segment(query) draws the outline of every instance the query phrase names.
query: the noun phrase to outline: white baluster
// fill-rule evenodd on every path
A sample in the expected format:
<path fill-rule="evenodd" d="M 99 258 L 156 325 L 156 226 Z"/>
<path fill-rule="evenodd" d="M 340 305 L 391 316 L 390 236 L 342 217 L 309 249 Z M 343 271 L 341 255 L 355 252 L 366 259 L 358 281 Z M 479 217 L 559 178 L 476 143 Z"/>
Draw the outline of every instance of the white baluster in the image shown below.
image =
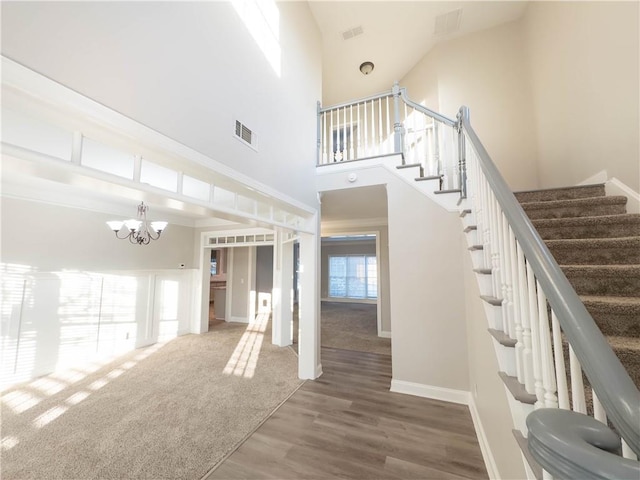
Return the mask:
<path fill-rule="evenodd" d="M 358 124 L 357 133 L 357 148 L 358 150 L 356 154 L 357 154 L 358 158 L 364 158 L 365 156 L 363 152 L 364 151 L 363 149 L 361 137 L 361 133 L 362 127 L 361 129 L 360 112 L 360 104 L 358 104 L 357 109 L 357 126 Z"/>
<path fill-rule="evenodd" d="M 638 461 L 638 457 L 634 452 L 629 446 L 627 442 L 623 439 L 622 440 L 622 456 L 625 458 L 634 460 Z"/>
<path fill-rule="evenodd" d="M 330 130 L 329 134 L 330 138 L 329 147 L 329 154 L 331 159 L 331 163 L 335 162 L 336 161 L 334 151 L 334 131 L 333 124 L 334 110 L 332 110 L 328 113 L 330 113 Z"/>
<path fill-rule="evenodd" d="M 582 371 L 579 361 L 572 348 L 569 344 L 570 362 L 571 388 L 572 390 L 572 409 L 577 412 L 585 414 L 587 413 Z"/>
<path fill-rule="evenodd" d="M 518 380 L 521 384 L 525 383 L 523 356 L 524 347 L 522 327 L 519 317 L 519 300 L 517 297 L 517 261 L 515 249 L 515 237 L 511 238 L 510 228 L 507 220 L 500 208 L 499 217 L 501 228 L 501 238 L 502 242 L 501 257 L 505 274 L 505 279 L 507 306 L 509 317 L 515 337 L 510 337 L 516 339 L 515 351 L 516 361 L 516 371 Z"/>
<path fill-rule="evenodd" d="M 525 258 L 525 263 L 526 275 L 528 316 L 530 321 L 532 344 L 532 360 L 534 383 L 534 388 L 537 400 L 535 404 L 536 409 L 545 407 L 544 398 L 545 391 L 544 387 L 542 370 L 543 370 L 542 362 L 544 361 L 542 357 L 542 349 L 540 343 L 540 328 L 548 328 L 548 325 L 541 325 L 538 312 L 536 295 L 535 278 L 528 261 Z"/>
<path fill-rule="evenodd" d="M 371 134 L 372 150 L 376 155 L 378 152 L 378 145 L 376 141 L 376 132 L 375 109 L 375 105 L 374 100 L 371 100 L 371 122 L 370 120 L 371 128 Z"/>
<path fill-rule="evenodd" d="M 347 137 L 347 130 L 346 111 L 346 107 L 343 107 L 343 135 L 341 145 L 342 151 L 341 155 L 343 160 L 348 160 Z"/>
<path fill-rule="evenodd" d="M 370 156 L 370 148 L 368 138 L 368 128 L 367 107 L 367 103 L 363 102 L 364 109 L 363 113 L 364 119 L 364 156 L 365 158 L 369 156 Z"/>
<path fill-rule="evenodd" d="M 564 409 L 570 409 L 566 376 L 566 367 L 564 357 L 564 347 L 562 340 L 560 325 L 554 312 L 552 310 L 552 323 L 553 345 L 554 359 L 557 385 L 558 407 Z M 544 311 L 545 318 L 547 315 L 547 307 L 546 298 L 538 283 L 538 308 L 540 312 Z M 540 299 L 541 295 L 544 301 L 542 308 Z M 545 385 L 545 392 L 547 390 Z"/>
<path fill-rule="evenodd" d="M 321 115 L 321 134 L 320 132 L 321 138 L 321 164 L 327 164 L 326 149 L 326 113 L 322 112 Z"/>
<path fill-rule="evenodd" d="M 595 391 L 591 388 L 593 401 L 594 417 L 595 419 L 607 425 L 607 416 L 606 412 Z"/>
<path fill-rule="evenodd" d="M 386 122 L 387 126 L 386 131 L 386 143 L 387 147 L 384 153 L 393 153 L 392 143 L 391 139 L 393 134 L 392 126 L 390 121 L 390 117 L 389 96 L 386 96 Z"/>
<path fill-rule="evenodd" d="M 552 343 L 551 337 L 552 333 L 549 324 L 548 314 L 546 308 L 546 300 L 543 293 L 543 298 L 545 305 L 543 313 L 545 317 L 539 317 L 543 323 L 538 324 L 539 329 L 540 351 L 540 365 L 542 368 L 542 375 L 544 391 L 544 408 L 558 408 L 559 406 L 556 381 L 557 373 L 554 367 L 554 363 Z M 566 391 L 566 378 L 563 371 L 562 378 L 565 391 Z M 568 407 L 568 396 L 567 398 L 567 409 Z M 559 323 L 557 326 L 559 331 Z"/>
<path fill-rule="evenodd" d="M 515 339 L 515 331 L 513 323 L 511 320 L 508 305 L 508 295 L 507 288 L 506 271 L 501 254 L 504 250 L 501 220 L 501 216 L 499 213 L 499 206 L 492 191 L 489 191 L 492 205 L 491 211 L 492 219 L 491 232 L 492 230 L 492 262 L 495 266 L 497 272 L 499 272 L 499 280 L 500 280 L 498 297 L 502 299 L 502 307 L 503 323 L 505 327 L 505 332 L 513 339 Z"/>
<path fill-rule="evenodd" d="M 351 105 L 350 108 L 350 127 L 349 148 L 349 159 L 355 159 L 354 144 L 354 135 L 353 110 L 353 105 Z"/>
<path fill-rule="evenodd" d="M 531 325 L 532 321 L 529 316 L 528 296 L 524 254 L 517 243 L 512 231 L 510 227 L 510 234 L 513 238 L 513 245 L 516 250 L 517 262 L 517 279 L 519 311 L 519 315 L 522 328 L 523 349 L 524 383 L 528 393 L 536 394 L 535 384 L 532 332 Z"/>
<path fill-rule="evenodd" d="M 379 153 L 382 154 L 384 153 L 384 148 L 383 123 L 382 98 L 378 98 L 378 126 L 379 130 L 378 141 L 378 145 Z"/>

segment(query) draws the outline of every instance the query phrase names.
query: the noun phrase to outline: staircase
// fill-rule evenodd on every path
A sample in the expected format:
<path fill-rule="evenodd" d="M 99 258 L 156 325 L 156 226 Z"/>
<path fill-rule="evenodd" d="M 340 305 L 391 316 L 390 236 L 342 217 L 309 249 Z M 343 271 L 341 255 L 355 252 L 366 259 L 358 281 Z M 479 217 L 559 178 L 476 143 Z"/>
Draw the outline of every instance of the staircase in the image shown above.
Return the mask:
<path fill-rule="evenodd" d="M 549 249 L 636 385 L 640 387 L 640 214 L 626 214 L 626 196 L 606 196 L 604 185 L 589 185 L 576 187 L 520 192 L 515 195 Z"/>

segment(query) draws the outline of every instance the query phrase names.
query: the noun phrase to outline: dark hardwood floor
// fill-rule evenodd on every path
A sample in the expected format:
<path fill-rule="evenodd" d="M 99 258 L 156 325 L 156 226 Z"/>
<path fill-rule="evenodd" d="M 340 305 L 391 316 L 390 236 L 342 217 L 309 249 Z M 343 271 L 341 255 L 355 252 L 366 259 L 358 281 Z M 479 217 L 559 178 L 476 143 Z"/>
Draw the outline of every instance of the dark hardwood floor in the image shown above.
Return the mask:
<path fill-rule="evenodd" d="M 390 392 L 391 356 L 322 347 L 323 376 L 314 381 L 308 381 L 297 391 L 243 444 L 206 478 L 211 479 L 315 479 L 340 478 L 363 479 L 431 479 L 488 478 L 469 411 L 465 406 Z"/>

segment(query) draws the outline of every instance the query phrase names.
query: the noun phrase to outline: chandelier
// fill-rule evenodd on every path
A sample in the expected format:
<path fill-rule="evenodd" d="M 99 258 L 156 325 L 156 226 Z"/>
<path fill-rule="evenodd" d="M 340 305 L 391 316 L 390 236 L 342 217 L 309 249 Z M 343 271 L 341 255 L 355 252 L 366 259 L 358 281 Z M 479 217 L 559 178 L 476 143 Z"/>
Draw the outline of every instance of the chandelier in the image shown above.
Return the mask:
<path fill-rule="evenodd" d="M 164 221 L 160 221 L 148 222 L 146 216 L 148 207 L 142 202 L 137 208 L 137 219 L 132 219 L 124 221 L 108 221 L 106 222 L 109 227 L 115 234 L 118 239 L 128 239 L 132 244 L 145 245 L 149 244 L 151 240 L 155 240 L 159 239 L 162 232 L 166 227 L 168 222 Z"/>

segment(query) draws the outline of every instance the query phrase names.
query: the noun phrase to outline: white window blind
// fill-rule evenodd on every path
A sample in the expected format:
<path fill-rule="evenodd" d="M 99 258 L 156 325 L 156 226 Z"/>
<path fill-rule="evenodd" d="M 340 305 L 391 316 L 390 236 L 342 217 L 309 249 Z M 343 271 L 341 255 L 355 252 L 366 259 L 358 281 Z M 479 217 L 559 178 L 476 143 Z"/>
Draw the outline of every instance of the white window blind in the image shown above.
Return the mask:
<path fill-rule="evenodd" d="M 329 297 L 363 299 L 377 299 L 377 264 L 375 256 L 363 255 L 345 255 L 343 256 L 329 256 Z"/>

